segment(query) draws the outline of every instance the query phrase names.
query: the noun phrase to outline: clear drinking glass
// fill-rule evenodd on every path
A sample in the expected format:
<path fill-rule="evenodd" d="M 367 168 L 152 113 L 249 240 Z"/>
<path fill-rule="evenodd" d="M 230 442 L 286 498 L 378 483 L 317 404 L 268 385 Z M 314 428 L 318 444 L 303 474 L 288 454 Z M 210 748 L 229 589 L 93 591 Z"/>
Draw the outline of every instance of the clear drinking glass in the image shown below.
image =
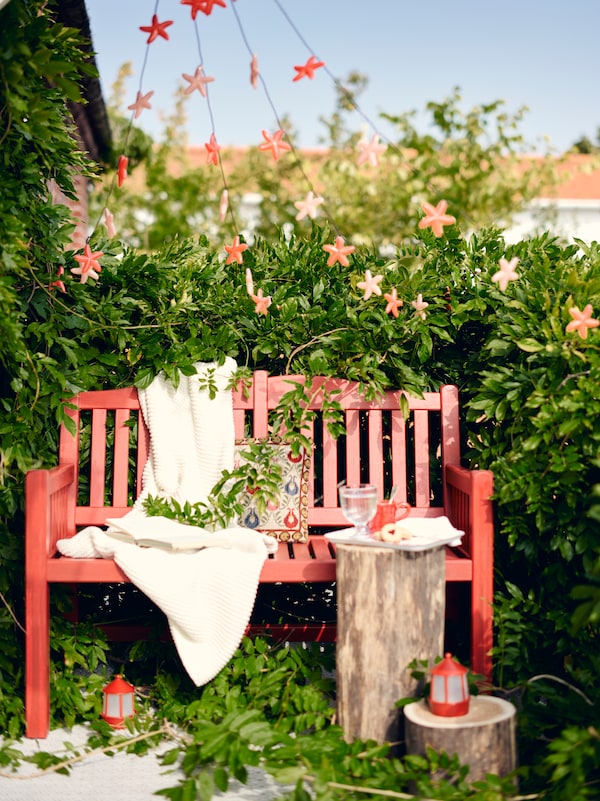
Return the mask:
<path fill-rule="evenodd" d="M 368 524 L 375 514 L 377 505 L 377 490 L 376 485 L 362 484 L 354 487 L 343 486 L 339 488 L 340 505 L 345 517 L 355 528 L 354 536 L 358 538 L 364 536 L 369 537 L 370 533 L 368 528 Z"/>

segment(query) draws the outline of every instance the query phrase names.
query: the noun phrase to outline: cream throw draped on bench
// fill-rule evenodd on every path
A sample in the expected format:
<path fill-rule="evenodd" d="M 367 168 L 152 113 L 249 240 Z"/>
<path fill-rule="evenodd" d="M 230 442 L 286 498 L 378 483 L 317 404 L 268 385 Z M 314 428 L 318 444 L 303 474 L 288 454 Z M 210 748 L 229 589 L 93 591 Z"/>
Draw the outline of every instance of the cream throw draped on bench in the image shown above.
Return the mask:
<path fill-rule="evenodd" d="M 113 539 L 101 529 L 93 526 L 83 529 L 72 538 L 58 541 L 57 548 L 63 556 L 113 558 L 133 583 L 161 608 L 167 617 L 173 638 L 184 667 L 196 685 L 204 684 L 215 676 L 231 658 L 245 631 L 255 600 L 261 570 L 268 553 L 276 551 L 277 544 L 273 538 L 246 528 L 237 527 L 221 530 L 223 546 L 215 546 L 215 532 L 207 533 L 207 548 L 192 552 L 174 553 L 155 548 L 143 548 Z M 121 520 L 143 535 L 143 500 L 150 495 L 192 502 L 205 501 L 224 469 L 232 469 L 234 454 L 233 406 L 229 380 L 236 368 L 234 360 L 228 358 L 223 366 L 199 362 L 194 376 L 182 376 L 177 389 L 162 375 L 157 376 L 147 389 L 139 391 L 140 406 L 150 433 L 150 454 L 144 470 L 141 493 L 132 511 Z M 210 397 L 207 381 L 216 383 L 216 396 Z"/>

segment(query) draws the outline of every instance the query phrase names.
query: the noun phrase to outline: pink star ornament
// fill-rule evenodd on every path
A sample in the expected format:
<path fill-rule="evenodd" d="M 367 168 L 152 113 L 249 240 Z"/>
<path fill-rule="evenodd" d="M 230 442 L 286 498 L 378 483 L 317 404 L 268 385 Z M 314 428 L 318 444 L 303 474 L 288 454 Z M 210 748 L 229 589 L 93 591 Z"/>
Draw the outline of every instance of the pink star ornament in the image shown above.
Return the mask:
<path fill-rule="evenodd" d="M 155 91 L 151 91 L 143 95 L 140 90 L 137 93 L 135 102 L 127 107 L 130 110 L 134 111 L 134 119 L 137 119 L 141 114 L 144 109 L 152 109 L 151 105 L 149 101 L 152 97 Z"/>
<path fill-rule="evenodd" d="M 253 89 L 257 89 L 260 75 L 257 55 L 253 54 L 251 59 L 250 68 L 250 83 Z"/>
<path fill-rule="evenodd" d="M 374 294 L 379 296 L 383 293 L 378 284 L 382 281 L 383 275 L 372 276 L 371 272 L 367 269 L 365 272 L 365 280 L 357 283 L 357 287 L 364 290 L 363 300 L 367 300 Z"/>
<path fill-rule="evenodd" d="M 327 262 L 327 266 L 332 266 L 337 262 L 347 267 L 349 264 L 348 256 L 356 250 L 355 246 L 344 246 L 344 240 L 341 236 L 337 236 L 334 245 L 328 244 L 323 246 L 323 250 L 330 254 Z"/>
<path fill-rule="evenodd" d="M 267 130 L 262 130 L 262 135 L 265 140 L 266 141 L 257 146 L 260 151 L 267 151 L 271 150 L 274 161 L 277 161 L 284 152 L 291 150 L 291 145 L 288 143 L 281 140 L 284 135 L 284 131 L 280 129 L 271 135 Z"/>
<path fill-rule="evenodd" d="M 324 201 L 323 197 L 315 197 L 313 191 L 309 191 L 303 201 L 298 201 L 294 203 L 295 207 L 298 209 L 298 213 L 295 218 L 297 221 L 304 219 L 307 215 L 312 219 L 316 219 L 318 206 L 322 204 Z"/>
<path fill-rule="evenodd" d="M 425 310 L 429 304 L 422 299 L 422 295 L 423 294 L 419 293 L 416 300 L 411 302 L 411 304 L 415 310 L 416 316 L 423 320 L 427 319 Z"/>
<path fill-rule="evenodd" d="M 499 289 L 503 292 L 505 291 L 510 281 L 517 280 L 519 276 L 515 269 L 519 261 L 518 257 L 514 257 L 508 262 L 504 257 L 499 260 L 499 265 L 500 269 L 492 276 L 492 281 L 498 283 Z"/>
<path fill-rule="evenodd" d="M 202 65 L 199 65 L 196 69 L 193 75 L 183 73 L 182 76 L 189 84 L 184 90 L 184 95 L 190 95 L 193 91 L 198 90 L 203 97 L 207 97 L 207 91 L 206 84 L 212 82 L 216 79 L 211 76 L 206 76 Z"/>
<path fill-rule="evenodd" d="M 260 287 L 256 295 L 251 295 L 252 300 L 255 304 L 255 312 L 258 314 L 262 314 L 266 315 L 268 313 L 268 309 L 272 302 L 271 296 L 263 296 L 263 292 Z"/>
<path fill-rule="evenodd" d="M 566 331 L 571 332 L 576 331 L 582 339 L 587 339 L 588 330 L 600 326 L 600 321 L 592 317 L 593 311 L 592 305 L 588 303 L 581 312 L 578 307 L 573 307 L 569 309 L 569 313 L 573 319 L 566 325 Z"/>
<path fill-rule="evenodd" d="M 375 167 L 379 165 L 379 157 L 387 148 L 387 146 L 379 141 L 379 136 L 375 133 L 370 141 L 361 141 L 358 143 L 358 147 L 361 151 L 356 162 L 358 166 L 365 164 Z"/>
<path fill-rule="evenodd" d="M 446 214 L 448 205 L 446 200 L 440 200 L 436 207 L 426 202 L 422 203 L 421 206 L 426 216 L 419 221 L 418 226 L 421 230 L 431 226 L 432 231 L 437 238 L 443 236 L 443 226 L 455 224 L 457 219 L 454 216 Z"/>

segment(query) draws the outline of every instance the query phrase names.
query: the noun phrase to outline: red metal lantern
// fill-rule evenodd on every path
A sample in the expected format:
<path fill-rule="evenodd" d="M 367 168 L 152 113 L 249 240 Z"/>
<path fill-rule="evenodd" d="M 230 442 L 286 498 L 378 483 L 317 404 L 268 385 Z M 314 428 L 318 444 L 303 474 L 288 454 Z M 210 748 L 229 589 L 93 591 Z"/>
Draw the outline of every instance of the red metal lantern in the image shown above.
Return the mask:
<path fill-rule="evenodd" d="M 117 675 L 108 685 L 103 688 L 104 697 L 103 710 L 101 717 L 111 726 L 116 729 L 123 729 L 125 719 L 131 717 L 135 714 L 134 701 L 134 687 Z"/>
<path fill-rule="evenodd" d="M 455 661 L 450 653 L 446 653 L 443 659 L 431 669 L 431 680 L 429 702 L 430 711 L 436 715 L 448 717 L 468 714 L 470 699 L 467 678 L 468 669 Z"/>

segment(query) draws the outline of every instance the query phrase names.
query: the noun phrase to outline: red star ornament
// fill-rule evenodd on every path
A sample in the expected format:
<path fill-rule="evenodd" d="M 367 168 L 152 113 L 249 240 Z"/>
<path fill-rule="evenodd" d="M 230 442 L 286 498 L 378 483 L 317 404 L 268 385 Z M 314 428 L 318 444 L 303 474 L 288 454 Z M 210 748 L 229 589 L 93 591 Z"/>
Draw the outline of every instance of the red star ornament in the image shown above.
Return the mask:
<path fill-rule="evenodd" d="M 236 234 L 231 246 L 224 245 L 225 250 L 228 254 L 225 264 L 227 265 L 235 261 L 239 264 L 242 264 L 243 258 L 242 253 L 249 248 L 247 244 L 240 243 L 240 238 Z"/>
<path fill-rule="evenodd" d="M 57 287 L 61 292 L 66 293 L 65 283 L 59 278 L 64 274 L 64 267 L 60 266 L 57 271 L 57 276 L 58 280 L 50 282 L 49 286 L 50 288 Z"/>
<path fill-rule="evenodd" d="M 191 16 L 194 21 L 198 12 L 198 10 L 208 16 L 211 14 L 214 6 L 226 7 L 224 0 L 181 0 L 180 4 L 191 6 Z"/>
<path fill-rule="evenodd" d="M 207 164 L 213 164 L 217 167 L 218 163 L 220 147 L 217 142 L 216 137 L 214 133 L 212 133 L 209 142 L 205 143 L 205 147 L 207 152 Z"/>
<path fill-rule="evenodd" d="M 265 151 L 272 150 L 273 160 L 277 161 L 284 152 L 291 150 L 291 145 L 281 140 L 284 135 L 284 131 L 281 128 L 272 135 L 264 129 L 261 134 L 266 141 L 258 146 L 258 150 Z"/>
<path fill-rule="evenodd" d="M 349 263 L 347 256 L 355 251 L 355 246 L 344 246 L 344 240 L 341 236 L 337 236 L 334 245 L 329 244 L 323 246 L 323 250 L 329 253 L 330 255 L 327 261 L 327 266 L 332 266 L 337 262 L 347 267 Z"/>
<path fill-rule="evenodd" d="M 295 82 L 305 77 L 309 78 L 310 80 L 314 79 L 314 73 L 316 69 L 321 68 L 325 66 L 325 62 L 317 60 L 313 54 L 304 65 L 294 66 L 294 69 L 297 73 L 293 80 Z"/>
<path fill-rule="evenodd" d="M 147 40 L 147 44 L 154 42 L 159 36 L 168 41 L 170 35 L 166 32 L 166 28 L 173 24 L 173 20 L 168 20 L 160 23 L 156 14 L 153 14 L 151 24 L 150 26 L 140 26 L 140 30 L 150 34 Z"/>
<path fill-rule="evenodd" d="M 128 176 L 127 168 L 129 159 L 125 155 L 121 155 L 118 160 L 117 173 L 117 185 L 120 189 Z"/>

